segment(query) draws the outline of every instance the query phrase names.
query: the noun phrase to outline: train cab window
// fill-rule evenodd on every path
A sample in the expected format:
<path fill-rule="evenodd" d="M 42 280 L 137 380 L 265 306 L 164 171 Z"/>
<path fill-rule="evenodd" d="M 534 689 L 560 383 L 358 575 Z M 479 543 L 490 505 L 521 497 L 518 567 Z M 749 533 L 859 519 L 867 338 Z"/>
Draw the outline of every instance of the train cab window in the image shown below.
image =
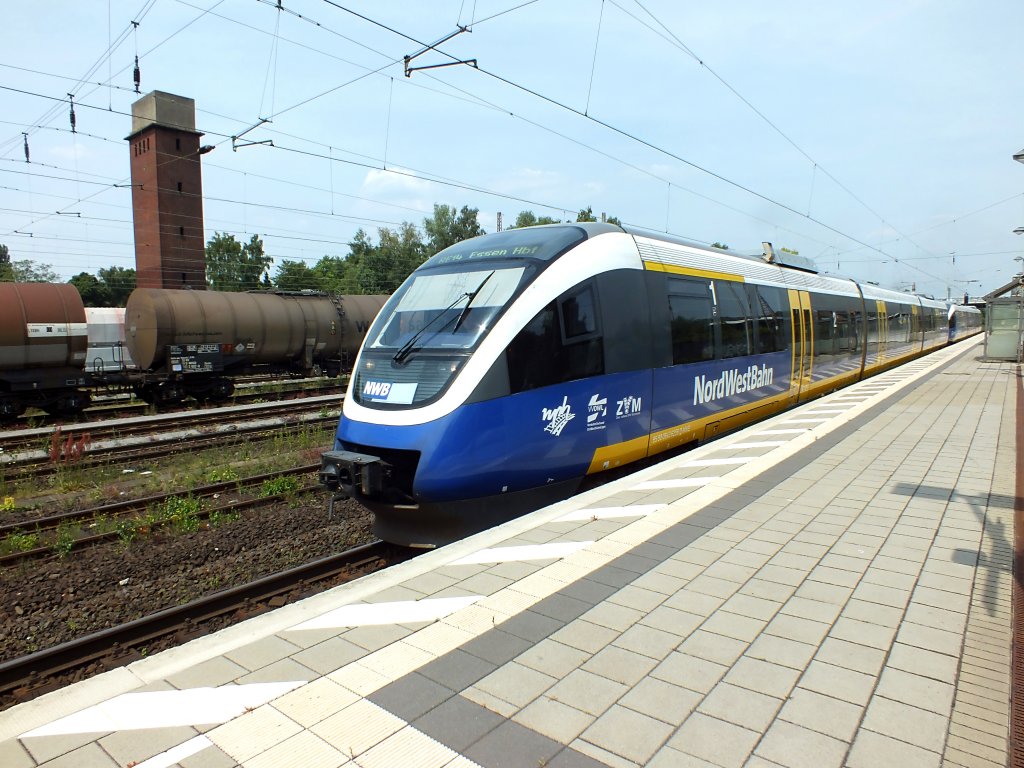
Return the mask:
<path fill-rule="evenodd" d="M 724 359 L 748 355 L 752 352 L 752 320 L 743 283 L 724 280 L 715 280 L 714 284 L 717 298 L 719 321 L 721 332 L 721 352 L 720 357 Z"/>
<path fill-rule="evenodd" d="M 748 286 L 750 301 L 756 323 L 758 352 L 765 353 L 784 351 L 788 345 L 785 326 L 786 308 L 787 304 L 785 294 L 781 288 L 769 286 Z"/>
<path fill-rule="evenodd" d="M 592 285 L 569 292 L 545 307 L 518 333 L 506 350 L 510 389 L 512 394 L 604 373 L 603 341 L 597 311 L 597 299 Z"/>
<path fill-rule="evenodd" d="M 673 365 L 682 364 L 714 359 L 714 323 L 712 287 L 709 280 L 670 278 L 668 283 Z"/>

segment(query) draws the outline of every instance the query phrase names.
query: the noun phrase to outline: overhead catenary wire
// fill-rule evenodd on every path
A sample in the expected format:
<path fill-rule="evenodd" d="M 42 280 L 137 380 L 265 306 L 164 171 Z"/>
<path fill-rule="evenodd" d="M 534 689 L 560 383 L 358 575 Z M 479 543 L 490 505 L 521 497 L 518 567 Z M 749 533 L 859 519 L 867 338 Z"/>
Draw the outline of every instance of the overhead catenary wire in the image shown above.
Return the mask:
<path fill-rule="evenodd" d="M 384 163 L 386 165 L 392 162 L 389 156 L 391 154 L 387 153 L 385 154 Z M 334 167 L 333 163 L 334 161 L 330 159 L 327 162 L 329 167 L 333 168 Z M 335 150 L 331 150 L 330 155 L 332 155 L 336 154 Z M 685 188 L 680 185 L 676 184 L 678 188 Z M 332 175 L 332 187 L 334 184 L 334 180 Z M 279 10 L 278 14 L 280 17 L 281 13 Z M 333 188 L 332 190 L 332 201 L 333 199 Z M 671 181 L 668 186 L 671 188 Z M 744 212 L 743 211 L 744 215 L 749 215 Z M 324 154 L 329 154 L 329 153 L 325 152 Z M 813 175 L 812 177 L 812 183 L 813 181 Z M 903 259 L 902 255 L 900 258 Z M 270 126 L 266 127 L 269 128 L 269 127 Z M 212 14 L 215 15 L 217 14 Z M 307 139 L 302 139 L 305 140 Z M 574 205 L 573 208 L 575 207 Z"/>
<path fill-rule="evenodd" d="M 837 235 L 880 254 L 898 263 L 900 259 L 814 216 L 805 214 L 791 206 L 712 170 L 673 151 L 578 109 L 572 106 L 482 67 L 478 66 L 475 70 L 495 80 L 539 99 L 551 105 L 580 117 L 656 152 L 686 165 L 743 192 L 788 212 L 812 222 Z M 352 15 L 421 46 L 426 44 L 418 39 L 359 13 L 333 0 L 321 0 L 326 4 Z M 913 266 L 911 266 L 922 274 L 937 282 L 950 285 L 949 281 Z M 454 56 L 438 51 L 454 60 Z M 293 109 L 303 104 L 298 104 L 288 109 Z"/>

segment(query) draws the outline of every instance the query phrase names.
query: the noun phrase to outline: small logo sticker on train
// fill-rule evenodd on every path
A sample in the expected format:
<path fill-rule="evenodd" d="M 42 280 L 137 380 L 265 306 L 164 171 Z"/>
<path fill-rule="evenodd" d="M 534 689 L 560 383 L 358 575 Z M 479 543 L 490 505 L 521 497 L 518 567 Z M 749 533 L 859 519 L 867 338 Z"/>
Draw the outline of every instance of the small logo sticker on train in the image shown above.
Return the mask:
<path fill-rule="evenodd" d="M 369 401 L 393 404 L 412 404 L 418 383 L 392 383 L 367 380 L 363 388 L 363 397 Z"/>
<path fill-rule="evenodd" d="M 631 395 L 616 401 L 616 420 L 626 418 L 640 414 L 642 410 L 642 398 L 638 396 Z"/>
<path fill-rule="evenodd" d="M 556 437 L 560 436 L 565 427 L 575 416 L 568 402 L 567 396 L 564 396 L 562 405 L 552 409 L 542 408 L 542 420 L 548 423 L 543 429 Z"/>
<path fill-rule="evenodd" d="M 605 428 L 605 419 L 607 415 L 607 405 L 608 401 L 607 397 L 601 397 L 600 394 L 594 394 L 591 398 L 588 405 L 587 426 L 588 431 L 600 430 Z"/>

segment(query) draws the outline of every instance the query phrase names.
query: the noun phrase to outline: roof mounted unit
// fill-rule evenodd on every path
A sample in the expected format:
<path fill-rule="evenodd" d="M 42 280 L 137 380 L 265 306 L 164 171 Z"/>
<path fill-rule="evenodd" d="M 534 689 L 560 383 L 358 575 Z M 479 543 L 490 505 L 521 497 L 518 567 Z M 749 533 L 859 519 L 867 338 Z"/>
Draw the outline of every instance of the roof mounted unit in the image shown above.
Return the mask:
<path fill-rule="evenodd" d="M 819 272 L 817 266 L 811 259 L 794 254 L 783 250 L 776 254 L 771 242 L 762 242 L 763 252 L 762 257 L 765 262 L 788 267 L 816 274 Z"/>

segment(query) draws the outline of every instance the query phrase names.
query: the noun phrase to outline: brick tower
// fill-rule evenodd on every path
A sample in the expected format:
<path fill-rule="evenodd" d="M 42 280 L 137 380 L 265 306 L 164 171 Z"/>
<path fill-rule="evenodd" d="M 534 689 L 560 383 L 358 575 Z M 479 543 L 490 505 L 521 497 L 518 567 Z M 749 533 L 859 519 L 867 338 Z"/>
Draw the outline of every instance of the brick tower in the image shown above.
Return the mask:
<path fill-rule="evenodd" d="M 132 105 L 132 132 L 129 136 L 137 282 L 137 287 L 206 289 L 205 273 L 203 204 L 200 156 L 200 133 L 195 130 L 195 101 L 191 99 L 154 90 Z"/>

